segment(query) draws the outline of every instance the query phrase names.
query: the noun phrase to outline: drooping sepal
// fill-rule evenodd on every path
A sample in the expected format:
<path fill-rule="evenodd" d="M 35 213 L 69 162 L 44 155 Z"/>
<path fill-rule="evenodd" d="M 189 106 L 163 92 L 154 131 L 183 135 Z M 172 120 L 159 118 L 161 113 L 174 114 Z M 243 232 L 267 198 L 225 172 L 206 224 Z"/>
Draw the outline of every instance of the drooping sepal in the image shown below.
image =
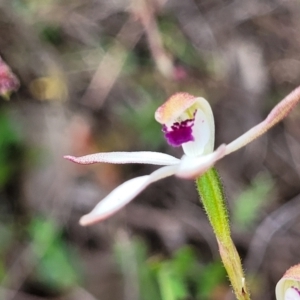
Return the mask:
<path fill-rule="evenodd" d="M 149 175 L 142 176 L 131 179 L 125 182 L 119 186 L 115 189 L 97 204 L 91 212 L 83 216 L 80 220 L 80 224 L 83 226 L 91 225 L 106 219 L 117 212 L 131 201 L 141 192 L 148 186 L 152 183 L 156 181 L 175 174 L 176 166 L 165 166 L 155 171 Z"/>

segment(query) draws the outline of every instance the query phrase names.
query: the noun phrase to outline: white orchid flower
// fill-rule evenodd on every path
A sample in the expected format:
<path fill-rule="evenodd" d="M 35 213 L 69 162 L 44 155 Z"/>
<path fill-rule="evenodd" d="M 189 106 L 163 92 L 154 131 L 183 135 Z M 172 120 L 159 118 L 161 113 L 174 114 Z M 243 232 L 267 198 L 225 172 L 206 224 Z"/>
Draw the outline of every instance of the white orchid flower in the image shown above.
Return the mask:
<path fill-rule="evenodd" d="M 279 300 L 300 300 L 300 265 L 295 265 L 286 271 L 286 272 L 279 282 L 277 283 L 276 288 L 276 299 Z"/>
<path fill-rule="evenodd" d="M 257 138 L 285 117 L 297 103 L 300 99 L 300 86 L 278 104 L 270 113 L 265 120 L 251 129 L 228 145 L 222 145 L 214 151 L 214 140 L 215 134 L 213 114 L 209 103 L 203 98 L 193 96 L 187 93 L 178 93 L 170 97 L 162 106 L 158 108 L 155 114 L 156 120 L 163 125 L 163 131 L 169 144 L 173 146 L 182 146 L 185 155 L 180 159 L 174 157 L 163 153 L 153 152 L 121 152 L 99 153 L 81 157 L 65 156 L 65 158 L 78 164 L 109 163 L 123 164 L 132 163 L 136 163 L 160 165 L 164 166 L 149 175 L 138 177 L 125 182 L 119 186 L 107 196 L 88 214 L 81 218 L 80 223 L 82 226 L 93 224 L 107 218 L 119 210 L 132 200 L 149 185 L 154 182 L 169 176 L 174 175 L 179 177 L 192 179 L 200 176 L 213 166 L 215 163 L 226 155 L 239 149 Z"/>

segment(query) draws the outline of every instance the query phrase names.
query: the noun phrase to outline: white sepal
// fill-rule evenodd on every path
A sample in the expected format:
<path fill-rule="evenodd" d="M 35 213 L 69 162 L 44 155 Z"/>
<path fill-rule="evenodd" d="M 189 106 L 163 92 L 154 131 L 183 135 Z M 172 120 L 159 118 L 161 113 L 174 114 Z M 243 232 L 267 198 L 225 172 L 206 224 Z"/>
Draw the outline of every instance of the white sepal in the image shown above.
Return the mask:
<path fill-rule="evenodd" d="M 286 117 L 293 109 L 297 105 L 300 100 L 300 87 L 298 87 L 288 95 L 273 108 L 264 121 L 255 126 L 239 137 L 235 140 L 228 144 L 226 151 L 226 156 L 232 152 L 236 151 L 262 135 L 275 125 Z"/>
<path fill-rule="evenodd" d="M 112 192 L 101 201 L 96 206 L 90 213 L 84 216 L 80 220 L 80 224 L 84 226 L 93 224 L 101 221 L 107 218 L 118 211 L 132 200 L 151 183 L 174 174 L 178 166 L 167 166 L 159 169 L 152 173 L 152 174 L 134 178 L 125 182 L 112 191 Z"/>
<path fill-rule="evenodd" d="M 180 160 L 170 155 L 158 152 L 144 151 L 138 152 L 110 152 L 98 153 L 84 156 L 80 157 L 68 156 L 64 156 L 64 158 L 76 163 L 85 165 L 89 164 L 100 163 L 113 163 L 117 164 L 138 163 L 144 164 L 165 165 L 173 165 L 178 164 Z"/>

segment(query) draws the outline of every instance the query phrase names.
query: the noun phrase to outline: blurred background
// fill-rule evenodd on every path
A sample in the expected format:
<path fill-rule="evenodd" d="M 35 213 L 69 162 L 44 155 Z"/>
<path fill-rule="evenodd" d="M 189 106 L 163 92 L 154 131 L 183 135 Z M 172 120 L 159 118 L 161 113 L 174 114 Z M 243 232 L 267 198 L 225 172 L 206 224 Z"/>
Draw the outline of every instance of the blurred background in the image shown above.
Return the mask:
<path fill-rule="evenodd" d="M 104 165 L 78 166 L 62 159 L 67 154 L 78 156 L 101 151 L 135 151 L 148 150 L 161 151 L 181 158 L 182 150 L 168 146 L 153 116 L 156 108 L 175 92 L 184 91 L 208 99 L 213 108 L 216 125 L 216 145 L 228 143 L 262 120 L 276 103 L 300 83 L 300 9 L 298 0 L 109 0 L 0 0 L 0 55 L 20 80 L 20 88 L 9 100 L 0 100 L 0 299 L 11 300 L 129 300 L 234 299 L 219 257 L 216 241 L 197 195 L 194 182 L 169 178 L 153 184 L 124 209 L 108 220 L 90 227 L 79 227 L 78 220 L 109 192 L 125 180 L 152 172 L 157 167 L 142 165 Z M 274 300 L 274 287 L 287 268 L 300 262 L 300 107 L 263 137 L 219 162 L 217 166 L 224 183 L 231 220 L 234 241 L 243 260 L 253 299 Z"/>

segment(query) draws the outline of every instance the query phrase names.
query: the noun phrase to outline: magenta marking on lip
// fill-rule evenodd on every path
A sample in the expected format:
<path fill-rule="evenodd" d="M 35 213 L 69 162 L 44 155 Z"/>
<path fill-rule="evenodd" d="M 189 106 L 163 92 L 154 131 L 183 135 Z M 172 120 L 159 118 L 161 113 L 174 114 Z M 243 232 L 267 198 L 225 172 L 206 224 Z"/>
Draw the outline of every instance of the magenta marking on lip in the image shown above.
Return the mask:
<path fill-rule="evenodd" d="M 194 138 L 192 134 L 192 128 L 194 124 L 194 118 L 192 119 L 188 119 L 184 121 L 175 123 L 169 128 L 168 129 L 166 125 L 163 125 L 163 129 L 162 130 L 164 133 L 168 143 L 174 147 L 178 147 L 187 142 L 194 141 Z"/>
<path fill-rule="evenodd" d="M 295 290 L 296 290 L 296 291 L 299 295 L 300 297 L 300 290 L 294 286 L 290 287 Z"/>

